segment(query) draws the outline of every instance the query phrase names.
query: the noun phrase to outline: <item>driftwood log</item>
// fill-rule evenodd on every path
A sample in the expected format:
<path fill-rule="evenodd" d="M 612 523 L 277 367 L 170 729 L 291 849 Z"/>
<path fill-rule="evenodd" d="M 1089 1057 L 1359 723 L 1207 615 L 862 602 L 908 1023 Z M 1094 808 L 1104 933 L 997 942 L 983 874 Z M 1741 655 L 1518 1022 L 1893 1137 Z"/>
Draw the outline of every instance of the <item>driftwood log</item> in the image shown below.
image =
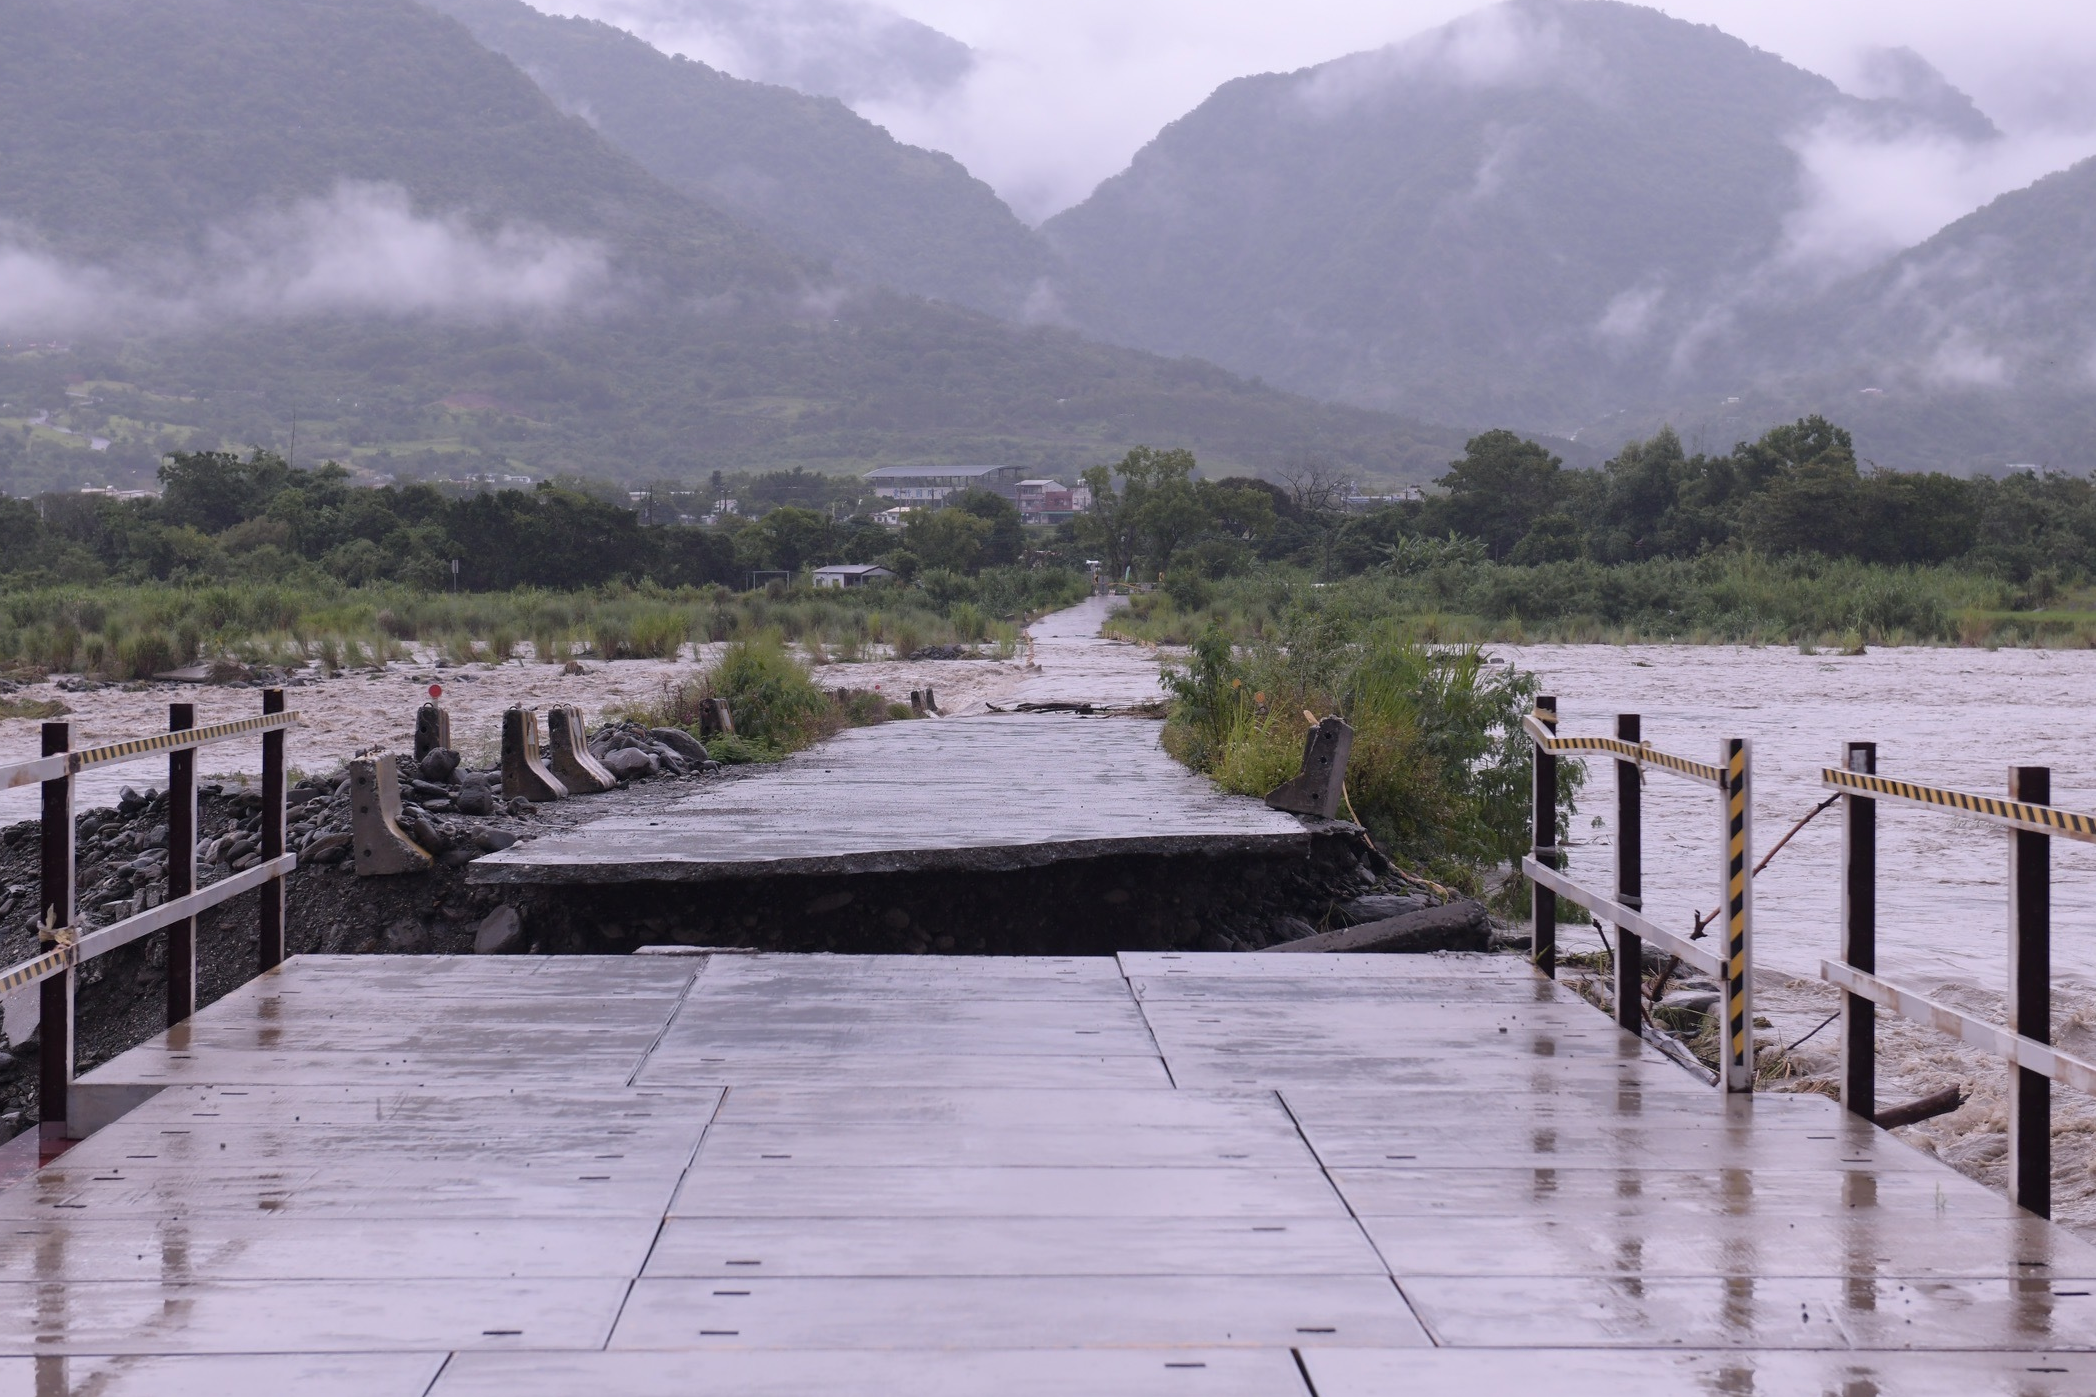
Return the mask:
<path fill-rule="evenodd" d="M 1958 1087 L 1953 1086 L 1877 1113 L 1873 1118 L 1873 1123 L 1886 1130 L 1912 1124 L 1957 1110 L 1967 1099 Z"/>
<path fill-rule="evenodd" d="M 1482 904 L 1467 899 L 1265 947 L 1265 952 L 1380 953 L 1418 953 L 1442 950 L 1482 952 L 1489 949 L 1490 917 Z"/>

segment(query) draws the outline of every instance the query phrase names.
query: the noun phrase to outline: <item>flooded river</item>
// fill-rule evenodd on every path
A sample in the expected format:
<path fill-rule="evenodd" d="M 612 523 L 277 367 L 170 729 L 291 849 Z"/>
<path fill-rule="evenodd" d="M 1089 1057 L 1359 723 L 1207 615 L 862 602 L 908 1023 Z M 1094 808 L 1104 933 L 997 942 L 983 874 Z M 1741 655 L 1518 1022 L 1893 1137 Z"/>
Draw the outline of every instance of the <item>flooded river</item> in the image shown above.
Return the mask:
<path fill-rule="evenodd" d="M 2096 738 L 2088 728 L 2096 689 L 2096 651 L 1885 649 L 1850 657 L 1769 648 L 1664 646 L 1495 646 L 1491 652 L 1535 673 L 1559 700 L 1562 732 L 1611 736 L 1615 712 L 1641 713 L 1644 738 L 1671 752 L 1715 763 L 1721 737 L 1744 736 L 1753 742 L 1755 859 L 1825 795 L 1818 782 L 1847 739 L 1878 742 L 1880 774 L 1987 794 L 2005 794 L 2009 764 L 2051 765 L 2055 804 L 2096 810 Z M 1879 963 L 1888 975 L 2000 988 L 2005 973 L 2007 837 L 2001 830 L 1958 816 L 1881 804 L 1879 814 Z M 1807 976 L 1838 950 L 1840 810 L 1837 805 L 1800 832 L 1756 882 L 1756 946 L 1761 966 Z M 1654 771 L 1646 780 L 1645 894 L 1647 911 L 1683 925 L 1718 901 L 1720 818 L 1715 795 L 1686 780 Z M 2054 840 L 2055 966 L 2061 978 L 2096 994 L 2096 847 Z M 1572 869 L 1610 886 L 1614 769 L 1593 762 L 1573 831 Z"/>

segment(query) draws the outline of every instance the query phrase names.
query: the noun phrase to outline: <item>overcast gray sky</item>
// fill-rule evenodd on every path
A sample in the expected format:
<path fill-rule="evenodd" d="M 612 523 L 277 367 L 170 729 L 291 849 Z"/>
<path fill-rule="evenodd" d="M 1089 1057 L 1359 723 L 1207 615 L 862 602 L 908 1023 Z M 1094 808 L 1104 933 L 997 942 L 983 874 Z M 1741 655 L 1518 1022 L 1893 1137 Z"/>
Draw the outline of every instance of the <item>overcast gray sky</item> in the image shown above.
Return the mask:
<path fill-rule="evenodd" d="M 952 0 L 888 0 L 893 8 L 969 43 L 980 55 L 976 71 L 960 89 L 928 103 L 864 103 L 860 109 L 907 140 L 951 152 L 1001 192 L 1023 216 L 1033 221 L 1082 198 L 1101 179 L 1119 169 L 1163 124 L 1192 108 L 1219 84 L 1241 74 L 1297 68 L 1400 39 L 1479 8 L 1475 0 Z M 1685 20 L 1711 24 L 1842 83 L 1851 77 L 1858 54 L 1875 45 L 1907 45 L 1922 53 L 2012 133 L 2043 145 L 2021 150 L 2010 174 L 1962 182 L 1985 193 L 1947 199 L 1975 206 L 2029 165 L 2048 166 L 2057 147 L 2067 158 L 2096 150 L 2096 82 L 2096 4 L 2077 0 L 1670 0 L 1656 7 Z"/>

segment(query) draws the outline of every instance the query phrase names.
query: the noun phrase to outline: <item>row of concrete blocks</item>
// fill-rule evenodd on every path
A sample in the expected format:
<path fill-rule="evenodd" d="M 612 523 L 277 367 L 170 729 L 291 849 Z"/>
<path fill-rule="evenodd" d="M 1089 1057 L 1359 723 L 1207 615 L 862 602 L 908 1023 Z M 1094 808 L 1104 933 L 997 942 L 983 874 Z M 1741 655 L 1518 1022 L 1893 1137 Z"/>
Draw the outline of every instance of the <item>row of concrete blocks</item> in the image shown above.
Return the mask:
<path fill-rule="evenodd" d="M 581 709 L 562 704 L 546 712 L 550 746 L 541 740 L 537 711 L 519 706 L 504 711 L 501 751 L 502 796 L 506 800 L 522 798 L 536 803 L 561 799 L 571 794 L 603 792 L 616 787 L 617 779 L 589 752 Z M 401 829 L 399 778 L 393 755 L 354 759 L 350 767 L 353 849 L 356 871 L 361 876 L 387 875 L 428 870 L 434 858 Z M 417 763 L 432 751 L 450 748 L 449 713 L 432 702 L 418 712 L 415 746 Z"/>

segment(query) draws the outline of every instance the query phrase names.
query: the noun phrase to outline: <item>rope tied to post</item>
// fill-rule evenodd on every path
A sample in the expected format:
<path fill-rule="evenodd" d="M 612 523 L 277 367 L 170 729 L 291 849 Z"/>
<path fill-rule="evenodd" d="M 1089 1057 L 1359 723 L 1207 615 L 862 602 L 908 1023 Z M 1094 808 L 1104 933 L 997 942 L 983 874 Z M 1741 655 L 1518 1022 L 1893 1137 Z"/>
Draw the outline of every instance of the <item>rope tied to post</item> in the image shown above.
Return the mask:
<path fill-rule="evenodd" d="M 1819 814 L 1832 807 L 1841 797 L 1837 794 L 1816 805 L 1795 823 L 1767 852 L 1753 869 L 1754 876 L 1759 876 L 1774 858 L 1797 834 Z M 1702 939 L 1707 933 L 1704 928 L 1719 915 L 1719 908 L 1707 913 L 1699 913 L 1695 915 L 1693 928 L 1690 934 L 1691 939 Z"/>

